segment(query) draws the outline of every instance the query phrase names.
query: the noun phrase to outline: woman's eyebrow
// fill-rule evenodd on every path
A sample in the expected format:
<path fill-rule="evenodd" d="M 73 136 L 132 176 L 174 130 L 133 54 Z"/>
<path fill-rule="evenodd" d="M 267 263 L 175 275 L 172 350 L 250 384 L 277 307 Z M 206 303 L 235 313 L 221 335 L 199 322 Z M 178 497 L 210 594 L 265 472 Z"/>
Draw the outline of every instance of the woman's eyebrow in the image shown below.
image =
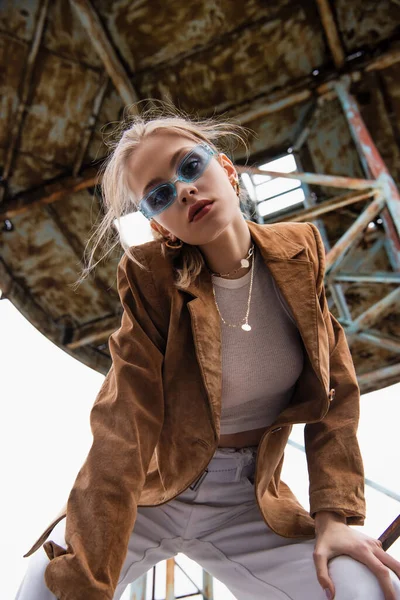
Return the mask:
<path fill-rule="evenodd" d="M 176 151 L 173 155 L 170 162 L 170 168 L 174 167 L 177 161 L 177 160 L 184 151 L 187 151 L 191 149 L 191 147 L 183 147 Z M 148 189 L 159 182 L 164 181 L 166 180 L 157 176 L 156 178 L 152 179 L 145 187 L 143 191 L 143 196 L 147 191 Z"/>

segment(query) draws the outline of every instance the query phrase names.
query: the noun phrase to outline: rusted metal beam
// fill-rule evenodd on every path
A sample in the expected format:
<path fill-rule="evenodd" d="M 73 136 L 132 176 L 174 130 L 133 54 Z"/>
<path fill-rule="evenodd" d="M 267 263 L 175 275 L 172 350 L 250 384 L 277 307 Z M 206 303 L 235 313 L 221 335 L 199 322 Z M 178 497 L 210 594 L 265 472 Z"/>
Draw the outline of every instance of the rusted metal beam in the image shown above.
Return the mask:
<path fill-rule="evenodd" d="M 304 102 L 313 98 L 317 98 L 319 102 L 332 99 L 336 96 L 334 89 L 335 80 L 331 80 L 318 86 L 314 87 L 309 84 L 301 89 L 297 84 L 296 88 L 288 91 L 287 89 L 277 92 L 265 97 L 264 103 L 261 106 L 259 100 L 254 108 L 250 107 L 243 111 L 237 106 L 224 107 L 223 113 L 232 115 L 243 124 L 269 115 Z M 362 79 L 363 71 L 368 71 L 381 70 L 400 62 L 400 51 L 396 50 L 392 50 L 373 60 L 360 69 L 348 73 L 347 77 L 352 81 L 356 82 Z"/>
<path fill-rule="evenodd" d="M 303 222 L 316 219 L 322 215 L 330 212 L 334 212 L 343 207 L 357 203 L 379 194 L 378 190 L 366 190 L 368 191 L 340 195 L 300 211 L 292 212 L 272 218 L 268 218 L 263 221 L 266 223 L 282 222 L 293 221 Z"/>
<path fill-rule="evenodd" d="M 355 221 L 336 243 L 326 256 L 326 273 L 328 276 L 330 271 L 336 272 L 353 244 L 355 244 L 363 237 L 365 229 L 368 225 L 382 210 L 385 204 L 385 200 L 380 194 L 362 211 Z"/>
<path fill-rule="evenodd" d="M 357 376 L 358 381 L 360 388 L 362 394 L 379 389 L 398 383 L 400 376 L 400 362 L 393 365 L 382 367 L 373 371 L 361 374 Z"/>
<path fill-rule="evenodd" d="M 89 0 L 69 0 L 75 9 L 83 26 L 87 32 L 90 40 L 104 64 L 106 70 L 119 93 L 124 103 L 128 105 L 136 103 L 139 99 L 122 64 L 117 55 L 111 43 L 100 19 Z M 133 112 L 137 113 L 136 107 Z"/>
<path fill-rule="evenodd" d="M 333 283 L 338 282 L 346 282 L 369 283 L 379 283 L 400 284 L 400 274 L 391 272 L 374 271 L 370 273 L 351 272 L 342 272 L 335 274 L 330 278 L 329 276 L 327 280 Z"/>
<path fill-rule="evenodd" d="M 358 190 L 365 190 L 369 188 L 375 188 L 380 185 L 375 180 L 363 179 L 329 175 L 324 175 L 313 173 L 292 172 L 288 173 L 284 172 L 271 171 L 247 166 L 236 165 L 236 168 L 239 173 L 245 173 L 262 175 L 271 177 L 272 178 L 279 178 L 296 179 L 308 184 L 320 185 L 324 186 Z"/>
<path fill-rule="evenodd" d="M 343 65 L 345 61 L 345 53 L 341 42 L 334 18 L 333 12 L 328 0 L 316 0 L 316 2 L 320 15 L 324 31 L 327 39 L 328 45 L 332 54 L 335 65 L 336 68 L 340 69 Z"/>
<path fill-rule="evenodd" d="M 369 133 L 361 116 L 356 100 L 348 91 L 349 82 L 347 78 L 343 80 L 335 83 L 335 88 L 343 110 L 347 120 L 356 146 L 361 156 L 367 164 L 371 175 L 380 181 L 381 188 L 383 189 L 386 197 L 386 205 L 381 214 L 383 223 L 390 246 L 390 258 L 393 266 L 400 271 L 400 195 L 395 183 L 388 170 L 378 150 Z"/>
<path fill-rule="evenodd" d="M 400 62 L 400 49 L 396 50 L 390 51 L 383 54 L 379 57 L 373 60 L 369 63 L 365 69 L 368 72 L 376 70 L 382 70 L 391 66 L 399 62 Z"/>
<path fill-rule="evenodd" d="M 101 83 L 92 108 L 91 114 L 87 123 L 84 131 L 81 136 L 81 142 L 76 155 L 72 171 L 74 177 L 78 174 L 83 162 L 96 122 L 109 82 L 109 77 L 104 77 Z"/>
<path fill-rule="evenodd" d="M 205 570 L 203 568 L 203 599 L 206 600 L 212 600 L 214 599 L 213 588 L 213 579 L 211 575 Z"/>
<path fill-rule="evenodd" d="M 280 111 L 295 105 L 300 104 L 312 98 L 314 93 L 309 89 L 305 89 L 290 94 L 284 93 L 279 96 L 276 100 L 271 99 L 271 100 L 266 99 L 266 103 L 259 107 L 245 111 L 234 116 L 238 120 L 243 124 L 269 115 Z"/>
<path fill-rule="evenodd" d="M 387 550 L 400 536 L 400 513 L 395 520 L 391 524 L 383 533 L 379 538 L 382 543 L 383 550 Z"/>
<path fill-rule="evenodd" d="M 396 305 L 400 298 L 400 288 L 396 288 L 389 293 L 362 313 L 347 326 L 346 330 L 346 334 L 349 338 L 353 334 L 368 328 L 375 323 L 378 318 L 386 314 L 391 307 Z"/>
<path fill-rule="evenodd" d="M 174 583 L 174 574 L 175 562 L 174 557 L 166 560 L 166 600 L 175 600 Z"/>
<path fill-rule="evenodd" d="M 113 315 L 96 321 L 96 322 L 85 325 L 74 331 L 72 339 L 65 345 L 72 350 L 88 345 L 92 345 L 97 346 L 108 341 L 109 336 L 116 331 L 120 327 L 121 317 Z"/>
<path fill-rule="evenodd" d="M 39 12 L 38 20 L 28 56 L 23 78 L 22 85 L 21 94 L 17 111 L 12 120 L 12 127 L 3 170 L 2 177 L 3 181 L 7 181 L 11 172 L 17 146 L 21 133 L 24 117 L 26 113 L 27 103 L 31 86 L 33 72 L 38 52 L 42 37 L 49 4 L 49 0 L 42 0 Z M 3 186 L 0 190 L 0 203 L 3 199 L 5 190 Z"/>
<path fill-rule="evenodd" d="M 351 345 L 352 340 L 355 339 L 370 343 L 383 349 L 393 352 L 400 353 L 400 343 L 399 339 L 392 336 L 384 335 L 380 331 L 367 329 L 367 330 L 360 331 L 353 335 L 349 337 L 348 341 Z M 347 336 L 347 330 L 346 333 Z"/>
<path fill-rule="evenodd" d="M 292 144 L 292 153 L 298 153 L 299 151 L 307 140 L 312 130 L 314 125 L 317 121 L 319 115 L 321 111 L 321 107 L 319 103 L 315 102 L 305 120 L 301 124 L 301 128 L 299 132 L 295 134 L 295 138 Z M 296 162 L 298 163 L 299 159 L 299 155 L 296 155 Z"/>
<path fill-rule="evenodd" d="M 43 185 L 36 189 L 23 192 L 10 199 L 6 204 L 0 206 L 0 220 L 11 219 L 16 216 L 24 213 L 34 208 L 56 202 L 76 192 L 95 186 L 101 181 L 97 169 L 91 167 L 84 170 L 79 177 L 67 176 L 61 177 Z"/>

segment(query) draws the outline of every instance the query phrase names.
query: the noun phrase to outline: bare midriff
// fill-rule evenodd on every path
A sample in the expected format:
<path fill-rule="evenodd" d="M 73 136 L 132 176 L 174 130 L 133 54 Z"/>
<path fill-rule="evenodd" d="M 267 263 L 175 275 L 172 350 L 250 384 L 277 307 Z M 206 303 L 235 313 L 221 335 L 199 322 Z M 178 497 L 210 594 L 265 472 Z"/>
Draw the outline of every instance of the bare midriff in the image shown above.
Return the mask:
<path fill-rule="evenodd" d="M 242 448 L 250 446 L 258 446 L 259 443 L 267 427 L 262 428 L 230 434 L 221 435 L 218 446 L 223 447 Z"/>

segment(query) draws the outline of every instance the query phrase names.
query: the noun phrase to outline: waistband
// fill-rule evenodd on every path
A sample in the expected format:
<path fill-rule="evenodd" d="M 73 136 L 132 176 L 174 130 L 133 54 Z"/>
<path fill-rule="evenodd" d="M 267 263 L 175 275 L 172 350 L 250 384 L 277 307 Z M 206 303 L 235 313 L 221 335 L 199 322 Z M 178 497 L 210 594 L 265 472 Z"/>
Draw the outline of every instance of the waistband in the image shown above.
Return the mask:
<path fill-rule="evenodd" d="M 237 449 L 233 448 L 217 448 L 211 460 L 206 469 L 194 483 L 190 487 L 191 490 L 196 491 L 203 481 L 212 482 L 237 482 L 243 477 L 253 478 L 255 471 L 255 467 L 257 450 L 256 446 Z"/>

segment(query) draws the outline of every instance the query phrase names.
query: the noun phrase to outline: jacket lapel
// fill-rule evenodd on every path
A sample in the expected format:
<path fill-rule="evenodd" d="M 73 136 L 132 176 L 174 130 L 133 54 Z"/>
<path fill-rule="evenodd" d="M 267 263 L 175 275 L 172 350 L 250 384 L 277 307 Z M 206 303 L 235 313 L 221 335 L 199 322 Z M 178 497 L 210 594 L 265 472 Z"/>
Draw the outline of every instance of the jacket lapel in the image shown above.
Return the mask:
<path fill-rule="evenodd" d="M 308 258 L 307 251 L 304 246 L 278 233 L 273 225 L 260 225 L 246 220 L 253 241 L 260 251 L 265 263 L 292 312 L 297 324 L 312 366 L 325 389 L 328 385 L 321 374 L 318 350 L 318 337 L 316 295 L 313 263 Z M 195 282 L 183 291 L 193 296 L 187 305 L 190 312 L 193 337 L 204 384 L 206 389 L 214 421 L 217 425 L 220 421 L 222 386 L 221 325 L 219 316 L 214 301 L 211 276 L 204 268 Z"/>

